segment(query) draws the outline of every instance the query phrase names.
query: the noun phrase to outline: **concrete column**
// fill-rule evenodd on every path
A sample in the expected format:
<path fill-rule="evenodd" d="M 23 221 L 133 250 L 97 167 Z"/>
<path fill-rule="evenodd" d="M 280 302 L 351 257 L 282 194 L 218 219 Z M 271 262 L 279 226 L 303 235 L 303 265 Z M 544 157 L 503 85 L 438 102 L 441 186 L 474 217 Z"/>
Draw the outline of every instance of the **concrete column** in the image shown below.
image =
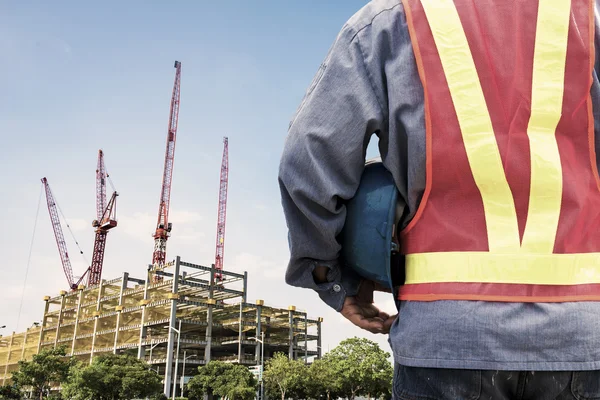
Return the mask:
<path fill-rule="evenodd" d="M 119 303 L 116 309 L 117 313 L 118 311 L 117 317 L 113 349 L 113 354 L 117 354 L 117 349 L 119 334 L 119 330 L 121 326 L 123 305 L 123 294 L 127 286 L 128 278 L 128 273 L 124 271 L 121 285 L 119 297 Z"/>
<path fill-rule="evenodd" d="M 305 364 L 307 363 L 308 357 L 308 338 L 307 340 L 308 332 L 308 320 L 307 313 L 305 313 L 304 316 L 304 328 L 305 326 L 304 333 L 304 354 Z"/>
<path fill-rule="evenodd" d="M 289 358 L 290 360 L 294 359 L 294 329 L 293 331 L 294 325 L 294 314 L 296 307 L 292 305 L 288 307 L 289 322 Z"/>
<path fill-rule="evenodd" d="M 238 361 L 241 365 L 242 359 L 242 353 L 243 349 L 242 344 L 242 320 L 243 306 L 243 302 L 244 301 L 240 302 L 239 318 L 239 322 L 238 343 Z"/>
<path fill-rule="evenodd" d="M 164 394 L 169 398 L 171 394 L 173 367 L 173 362 L 174 356 L 173 352 L 175 339 L 175 332 L 172 328 L 176 329 L 176 313 L 178 301 L 178 287 L 180 263 L 180 257 L 178 256 L 175 263 L 173 276 L 172 289 L 172 293 L 170 294 L 171 304 L 169 327 L 169 336 L 167 348 L 167 356 L 164 381 Z"/>
<path fill-rule="evenodd" d="M 71 349 L 71 356 L 73 355 L 77 338 L 78 333 L 79 323 L 81 308 L 82 301 L 84 289 L 84 285 L 80 285 L 78 288 L 79 291 L 77 307 L 75 324 L 74 329 L 72 342 Z"/>
<path fill-rule="evenodd" d="M 264 304 L 264 300 L 257 300 L 256 303 L 257 306 L 256 311 L 256 326 L 255 337 L 260 339 L 262 330 L 262 307 Z M 260 356 L 261 344 L 257 340 L 255 348 L 255 360 L 257 364 L 260 360 Z"/>
<path fill-rule="evenodd" d="M 247 301 L 247 288 L 248 274 L 245 270 L 244 274 L 243 285 L 243 293 L 242 297 L 244 298 L 242 300 L 245 304 Z"/>
<path fill-rule="evenodd" d="M 3 380 L 3 384 L 4 386 L 7 377 L 8 367 L 9 362 L 12 349 L 12 347 L 14 340 L 15 332 L 13 332 L 11 338 L 8 349 L 7 357 L 6 358 L 6 362 Z"/>
<path fill-rule="evenodd" d="M 47 319 L 47 315 L 49 310 L 49 303 L 50 297 L 45 295 L 44 299 L 45 303 L 45 307 L 44 312 L 42 319 L 40 334 L 37 352 L 38 354 L 41 350 L 41 346 L 44 339 L 44 335 L 45 333 L 44 329 L 46 326 Z"/>
<path fill-rule="evenodd" d="M 216 303 L 213 298 L 214 294 L 215 276 L 216 269 L 214 264 L 211 264 L 210 278 L 209 283 L 209 298 L 207 302 L 207 324 L 206 331 L 205 335 L 207 344 L 206 343 L 204 358 L 205 362 L 207 363 L 211 361 L 212 339 L 213 317 L 213 307 Z"/>
<path fill-rule="evenodd" d="M 95 317 L 94 321 L 94 325 L 92 339 L 92 346 L 90 352 L 90 364 L 91 364 L 93 357 L 95 349 L 96 338 L 96 334 L 98 329 L 98 323 L 100 312 L 101 306 L 100 308 L 101 300 L 105 287 L 105 282 L 101 281 L 98 287 L 98 294 L 96 310 L 94 317 Z"/>
<path fill-rule="evenodd" d="M 320 359 L 322 356 L 322 347 L 321 349 L 322 343 L 322 339 L 321 341 L 322 335 L 322 326 L 323 318 L 319 316 L 317 324 L 317 349 L 318 355 L 316 356 Z"/>
<path fill-rule="evenodd" d="M 55 347 L 56 349 L 59 338 L 60 332 L 60 328 L 62 321 L 62 317 L 65 305 L 67 292 L 65 291 L 60 291 L 60 295 L 62 296 L 60 310 L 59 309 L 58 323 L 56 327 L 55 337 L 54 344 L 54 349 Z"/>
<path fill-rule="evenodd" d="M 147 277 L 146 281 L 145 279 L 144 295 L 143 299 L 141 303 L 142 307 L 142 315 L 141 319 L 140 332 L 138 346 L 138 353 L 137 358 L 141 359 L 145 358 L 145 347 L 147 346 L 142 346 L 142 342 L 146 339 L 147 335 L 147 327 L 145 327 L 145 323 L 147 318 L 147 304 L 149 303 L 148 294 L 148 288 L 150 280 L 150 277 Z"/>
<path fill-rule="evenodd" d="M 23 360 L 24 358 L 25 348 L 27 343 L 27 339 L 30 328 L 27 328 L 24 334 L 23 343 L 23 347 L 22 345 L 20 360 Z"/>

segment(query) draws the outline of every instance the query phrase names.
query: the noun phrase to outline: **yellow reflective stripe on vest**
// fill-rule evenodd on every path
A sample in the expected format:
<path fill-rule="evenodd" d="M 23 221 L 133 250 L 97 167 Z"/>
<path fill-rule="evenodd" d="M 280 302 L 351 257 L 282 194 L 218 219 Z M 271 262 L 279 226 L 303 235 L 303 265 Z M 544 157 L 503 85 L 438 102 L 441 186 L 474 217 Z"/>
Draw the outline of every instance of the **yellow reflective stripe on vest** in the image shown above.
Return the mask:
<path fill-rule="evenodd" d="M 562 113 L 565 68 L 571 3 L 570 0 L 540 0 L 538 14 L 533 66 L 531 115 L 527 131 L 531 152 L 531 176 L 530 197 L 527 221 L 522 244 L 523 251 L 529 253 L 553 253 L 562 199 L 562 169 L 559 151 L 555 136 L 556 128 Z"/>
<path fill-rule="evenodd" d="M 407 267 L 405 284 L 452 282 L 474 283 L 538 284 L 547 285 L 568 285 L 600 283 L 600 253 L 564 254 L 503 254 L 484 252 L 446 252 L 442 253 L 427 253 L 406 255 L 406 261 Z"/>
<path fill-rule="evenodd" d="M 505 175 L 491 120 L 471 52 L 456 8 L 452 0 L 421 0 L 428 19 L 448 84 L 460 127 L 473 177 L 482 197 L 486 222 L 489 250 L 493 253 L 534 253 L 551 254 L 554 247 L 562 196 L 562 170 L 555 132 L 562 110 L 566 56 L 570 10 L 570 0 L 540 0 L 539 4 L 534 56 L 532 96 L 532 110 L 527 133 L 530 142 L 531 156 L 531 184 L 528 215 L 522 247 L 519 238 L 518 223 L 512 194 Z"/>
<path fill-rule="evenodd" d="M 515 207 L 511 191 L 506 178 L 490 117 L 476 69 L 466 37 L 458 13 L 452 0 L 421 0 L 428 19 L 442 64 L 459 123 L 473 177 L 482 197 L 485 214 L 489 247 L 491 252 L 517 252 L 520 247 L 520 241 Z"/>

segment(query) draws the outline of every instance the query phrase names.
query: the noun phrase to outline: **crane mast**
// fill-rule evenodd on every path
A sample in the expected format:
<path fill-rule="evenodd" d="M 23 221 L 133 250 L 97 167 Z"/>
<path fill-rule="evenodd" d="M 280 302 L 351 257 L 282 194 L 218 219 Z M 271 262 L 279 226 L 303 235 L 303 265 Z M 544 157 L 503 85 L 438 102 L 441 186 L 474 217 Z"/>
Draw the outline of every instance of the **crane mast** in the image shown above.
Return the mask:
<path fill-rule="evenodd" d="M 152 261 L 154 265 L 161 265 L 165 263 L 166 257 L 166 243 L 172 229 L 172 225 L 168 221 L 169 208 L 174 159 L 180 99 L 180 86 L 181 62 L 175 61 L 174 68 L 176 68 L 175 80 L 172 94 L 168 129 L 161 194 L 159 206 L 157 226 L 154 235 L 155 243 Z"/>
<path fill-rule="evenodd" d="M 47 180 L 44 176 L 42 180 L 45 190 L 48 209 L 55 237 L 61 260 L 65 276 L 66 276 L 70 289 L 76 289 L 78 284 L 74 282 L 74 278 L 70 259 L 68 254 L 66 242 L 63 233 L 55 200 Z"/>
<path fill-rule="evenodd" d="M 221 272 L 223 270 L 224 250 L 226 219 L 227 191 L 228 193 L 228 138 L 224 136 L 224 146 L 221 169 L 220 176 L 220 185 L 218 207 L 217 230 L 215 262 L 216 276 L 219 280 L 223 278 Z"/>
<path fill-rule="evenodd" d="M 103 214 L 106 207 L 106 171 L 104 163 L 104 155 L 102 150 L 100 149 L 98 153 L 98 157 L 96 173 L 96 216 L 97 220 L 101 219 Z"/>
<path fill-rule="evenodd" d="M 106 202 L 106 182 L 107 176 L 104 161 L 103 151 L 99 149 L 98 158 L 98 164 L 96 172 L 96 202 L 97 218 L 92 222 L 92 226 L 96 228 L 92 260 L 89 270 L 87 286 L 99 284 L 102 273 L 107 235 L 109 230 L 117 226 L 116 215 L 116 200 L 118 193 L 114 191 L 107 205 Z"/>

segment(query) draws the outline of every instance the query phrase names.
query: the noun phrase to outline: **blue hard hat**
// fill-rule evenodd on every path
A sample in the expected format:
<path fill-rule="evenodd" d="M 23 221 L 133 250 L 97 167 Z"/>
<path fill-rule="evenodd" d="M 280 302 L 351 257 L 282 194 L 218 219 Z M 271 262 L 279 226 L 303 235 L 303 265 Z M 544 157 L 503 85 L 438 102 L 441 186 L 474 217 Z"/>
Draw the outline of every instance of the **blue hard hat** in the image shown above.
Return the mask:
<path fill-rule="evenodd" d="M 391 260 L 393 252 L 397 252 L 397 246 L 394 240 L 398 195 L 398 191 L 391 174 L 384 166 L 379 159 L 368 161 L 365 166 L 358 189 L 354 197 L 346 203 L 347 210 L 345 224 L 340 236 L 341 242 L 341 257 L 344 267 L 349 267 L 356 271 L 360 276 L 378 283 L 384 287 L 392 288 Z"/>

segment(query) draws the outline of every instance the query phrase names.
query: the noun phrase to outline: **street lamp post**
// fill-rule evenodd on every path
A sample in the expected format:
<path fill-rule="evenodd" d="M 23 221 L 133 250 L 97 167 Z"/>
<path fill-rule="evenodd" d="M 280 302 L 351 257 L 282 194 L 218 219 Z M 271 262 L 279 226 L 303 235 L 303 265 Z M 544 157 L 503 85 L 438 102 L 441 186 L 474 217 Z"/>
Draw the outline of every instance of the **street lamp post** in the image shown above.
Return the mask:
<path fill-rule="evenodd" d="M 181 396 L 183 397 L 184 384 L 185 376 L 185 370 L 186 360 L 189 358 L 196 357 L 195 353 L 191 355 L 186 357 L 186 351 L 184 351 L 183 368 L 181 380 L 180 384 Z"/>
<path fill-rule="evenodd" d="M 172 327 L 168 327 L 171 329 L 176 332 L 177 332 L 178 335 L 177 346 L 175 363 L 175 367 L 173 381 L 173 390 L 172 399 L 174 400 L 175 398 L 176 386 L 177 380 L 178 360 L 180 343 L 181 329 L 181 319 L 179 322 L 179 329 L 176 329 Z"/>
<path fill-rule="evenodd" d="M 150 349 L 149 362 L 147 363 L 151 364 L 152 360 L 152 352 L 153 348 L 154 348 L 160 344 L 161 344 L 160 342 L 158 343 L 156 343 L 150 347 Z M 159 369 L 159 368 L 157 365 L 157 374 Z"/>
<path fill-rule="evenodd" d="M 261 339 L 255 338 L 251 338 L 254 340 L 261 343 L 261 363 L 260 382 L 260 400 L 264 400 L 264 376 L 263 378 L 264 370 L 264 332 L 265 331 L 261 332 Z"/>
<path fill-rule="evenodd" d="M 151 345 L 150 350 L 149 359 L 149 363 L 151 363 L 152 359 L 152 354 L 153 348 L 155 348 L 157 346 L 161 344 L 162 343 L 156 343 L 153 345 Z"/>

